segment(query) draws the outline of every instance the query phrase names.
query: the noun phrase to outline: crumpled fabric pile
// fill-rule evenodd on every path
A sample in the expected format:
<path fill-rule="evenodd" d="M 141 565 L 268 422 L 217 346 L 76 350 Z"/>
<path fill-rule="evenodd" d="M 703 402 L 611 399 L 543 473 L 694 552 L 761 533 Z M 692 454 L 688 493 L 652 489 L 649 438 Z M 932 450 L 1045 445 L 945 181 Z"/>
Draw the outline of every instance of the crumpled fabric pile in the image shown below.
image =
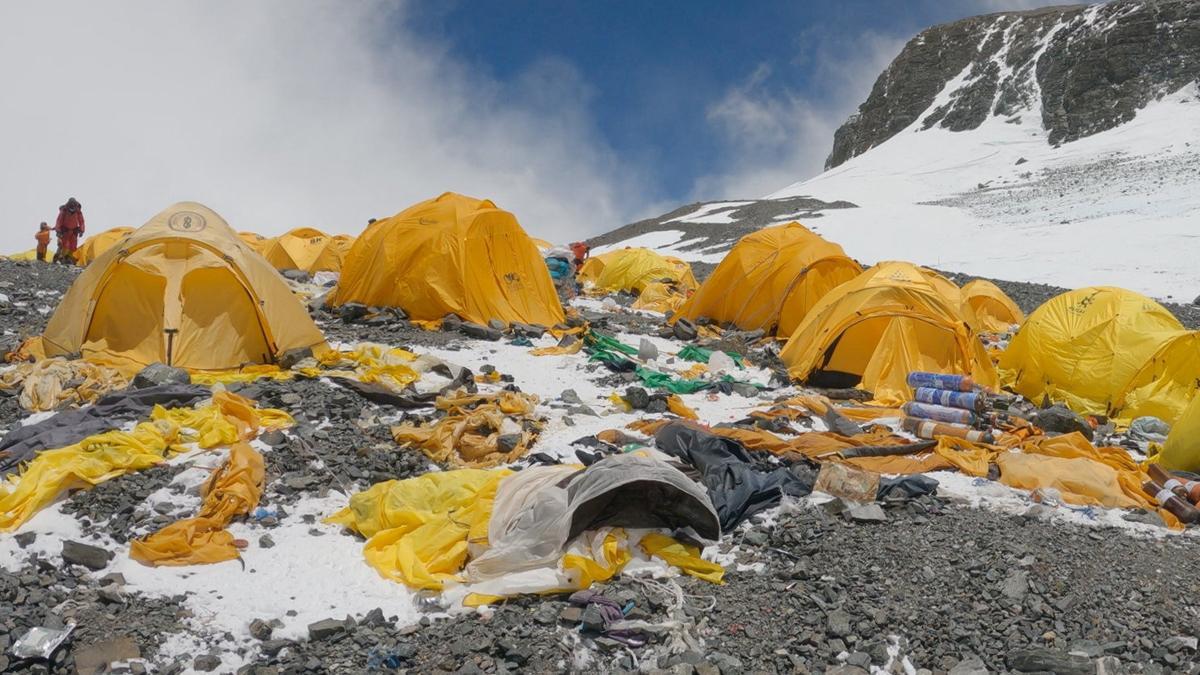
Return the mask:
<path fill-rule="evenodd" d="M 43 412 L 70 406 L 79 406 L 92 403 L 102 396 L 112 391 L 125 388 L 128 384 L 127 379 L 117 370 L 85 361 L 56 357 L 18 364 L 0 375 L 0 389 L 17 393 L 18 401 L 23 409 L 35 412 Z"/>
<path fill-rule="evenodd" d="M 512 391 L 501 391 L 495 394 L 473 394 L 460 390 L 437 398 L 433 407 L 444 415 L 429 424 L 419 425 L 409 422 L 392 427 L 392 436 L 398 444 L 419 449 L 431 460 L 458 468 L 488 468 L 511 462 L 523 456 L 536 439 L 543 423 L 534 413 L 540 399 L 536 396 Z"/>

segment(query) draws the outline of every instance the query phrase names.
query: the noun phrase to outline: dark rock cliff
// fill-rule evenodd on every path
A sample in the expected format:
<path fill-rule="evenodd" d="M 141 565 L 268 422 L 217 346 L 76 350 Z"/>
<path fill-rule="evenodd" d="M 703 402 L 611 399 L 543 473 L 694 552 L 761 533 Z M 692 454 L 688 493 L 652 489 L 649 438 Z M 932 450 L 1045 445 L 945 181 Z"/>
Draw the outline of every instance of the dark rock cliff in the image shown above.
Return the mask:
<path fill-rule="evenodd" d="M 1149 101 L 1200 80 L 1200 0 L 1115 0 L 1106 4 L 1063 6 L 974 17 L 930 28 L 913 38 L 877 80 L 866 102 L 836 131 L 833 149 L 825 164 L 830 169 L 884 142 L 918 120 L 924 130 L 937 125 L 955 132 L 976 128 L 992 115 L 1019 122 L 1018 112 L 1038 111 L 1051 144 L 1067 142 L 1116 127 L 1129 120 Z M 938 96 L 950 84 L 948 95 Z"/>

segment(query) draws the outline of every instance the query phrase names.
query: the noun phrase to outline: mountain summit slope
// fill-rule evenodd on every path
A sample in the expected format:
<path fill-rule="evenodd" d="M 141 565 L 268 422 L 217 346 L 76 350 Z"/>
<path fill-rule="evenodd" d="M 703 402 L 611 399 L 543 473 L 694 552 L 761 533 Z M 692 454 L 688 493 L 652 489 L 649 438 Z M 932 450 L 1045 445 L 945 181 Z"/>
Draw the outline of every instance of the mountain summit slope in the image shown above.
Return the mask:
<path fill-rule="evenodd" d="M 659 218 L 630 225 L 593 240 L 604 249 L 628 245 L 649 246 L 696 262 L 717 263 L 737 237 L 755 229 L 797 218 L 866 264 L 897 258 L 969 275 L 1060 286 L 1119 285 L 1166 300 L 1191 302 L 1200 287 L 1200 115 L 1200 0 L 1118 0 L 1108 3 L 986 15 L 931 28 L 914 37 L 878 79 L 870 96 L 837 132 L 827 171 L 757 200 L 693 204 Z"/>
<path fill-rule="evenodd" d="M 976 130 L 991 116 L 1021 121 L 1021 112 L 1036 112 L 1050 144 L 1068 142 L 1110 129 L 1133 119 L 1140 107 L 1200 79 L 1200 3 L 1193 0 L 1164 0 L 1149 2 L 1126 0 L 1091 6 L 1077 5 L 979 16 L 929 28 L 913 38 L 877 80 L 869 97 L 852 117 L 838 129 L 825 168 L 832 168 L 884 142 L 918 122 L 923 130 L 935 126 L 954 131 Z"/>

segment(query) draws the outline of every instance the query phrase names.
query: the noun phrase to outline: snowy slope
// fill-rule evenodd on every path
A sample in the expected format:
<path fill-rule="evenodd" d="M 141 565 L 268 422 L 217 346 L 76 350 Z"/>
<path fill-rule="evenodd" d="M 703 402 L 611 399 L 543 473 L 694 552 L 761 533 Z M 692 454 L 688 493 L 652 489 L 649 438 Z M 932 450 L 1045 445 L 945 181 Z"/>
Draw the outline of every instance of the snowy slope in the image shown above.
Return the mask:
<path fill-rule="evenodd" d="M 1131 121 L 1108 131 L 1056 147 L 1050 146 L 1034 112 L 1025 112 L 1019 125 L 994 116 L 975 130 L 955 132 L 936 127 L 922 131 L 919 121 L 886 142 L 814 178 L 786 187 L 768 198 L 804 195 L 824 199 L 848 199 L 861 208 L 824 212 L 822 231 L 864 262 L 898 258 L 981 276 L 1074 286 L 1104 284 L 1123 286 L 1159 297 L 1191 300 L 1200 290 L 1200 268 L 1195 263 L 1200 241 L 1200 90 L 1191 85 L 1147 106 Z"/>

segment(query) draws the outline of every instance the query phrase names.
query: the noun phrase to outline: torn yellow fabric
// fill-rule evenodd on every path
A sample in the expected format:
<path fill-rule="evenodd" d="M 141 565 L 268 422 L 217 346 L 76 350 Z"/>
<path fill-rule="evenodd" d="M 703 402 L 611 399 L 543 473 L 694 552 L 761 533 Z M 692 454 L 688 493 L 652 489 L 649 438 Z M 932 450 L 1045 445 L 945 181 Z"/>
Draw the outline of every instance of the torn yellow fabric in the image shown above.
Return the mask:
<path fill-rule="evenodd" d="M 438 398 L 435 403 L 436 408 L 447 412 L 447 416 L 425 426 L 406 423 L 391 428 L 393 437 L 399 445 L 416 447 L 434 461 L 446 463 L 459 468 L 486 468 L 513 461 L 523 455 L 536 439 L 542 423 L 532 416 L 538 401 L 536 396 L 515 392 L 503 391 L 493 395 L 476 395 L 459 392 Z M 515 438 L 515 442 L 507 448 L 500 443 L 502 437 Z"/>
<path fill-rule="evenodd" d="M 20 364 L 0 375 L 0 389 L 9 392 L 17 392 L 18 402 L 24 410 L 37 412 L 54 410 L 66 406 L 78 406 L 95 402 L 100 397 L 114 390 L 122 389 L 128 386 L 128 380 L 117 370 L 80 360 L 69 361 L 61 357 Z"/>
<path fill-rule="evenodd" d="M 141 563 L 153 566 L 173 566 L 215 563 L 238 558 L 238 550 L 234 545 L 234 537 L 224 529 L 234 518 L 245 515 L 258 505 L 262 493 L 264 477 L 264 463 L 261 454 L 245 443 L 237 443 L 232 446 L 228 461 L 212 475 L 201 491 L 205 499 L 196 517 L 175 522 L 146 537 L 131 543 L 130 556 Z"/>
<path fill-rule="evenodd" d="M 671 565 L 677 567 L 686 574 L 716 584 L 722 584 L 725 571 L 721 565 L 703 559 L 697 547 L 684 544 L 665 534 L 651 532 L 643 537 L 640 543 L 641 548 L 649 555 L 659 558 Z"/>
<path fill-rule="evenodd" d="M 412 588 L 441 590 L 444 582 L 456 579 L 467 559 L 468 543 L 486 544 L 487 528 L 497 487 L 502 479 L 512 473 L 506 470 L 461 469 L 453 471 L 429 473 L 415 478 L 383 482 L 351 497 L 349 506 L 328 518 L 326 522 L 342 525 L 369 538 L 363 550 L 368 563 L 386 578 L 403 583 Z"/>
<path fill-rule="evenodd" d="M 554 346 L 531 349 L 530 354 L 537 356 L 560 355 L 564 355 L 575 354 L 581 351 L 583 344 L 583 340 L 577 340 L 567 346 Z"/>
<path fill-rule="evenodd" d="M 570 553 L 563 556 L 560 567 L 571 574 L 576 588 L 567 590 L 583 589 L 590 587 L 593 583 L 607 581 L 622 571 L 628 562 L 632 559 L 625 531 L 621 529 L 614 529 L 605 535 L 599 551 L 595 551 L 592 556 Z"/>

